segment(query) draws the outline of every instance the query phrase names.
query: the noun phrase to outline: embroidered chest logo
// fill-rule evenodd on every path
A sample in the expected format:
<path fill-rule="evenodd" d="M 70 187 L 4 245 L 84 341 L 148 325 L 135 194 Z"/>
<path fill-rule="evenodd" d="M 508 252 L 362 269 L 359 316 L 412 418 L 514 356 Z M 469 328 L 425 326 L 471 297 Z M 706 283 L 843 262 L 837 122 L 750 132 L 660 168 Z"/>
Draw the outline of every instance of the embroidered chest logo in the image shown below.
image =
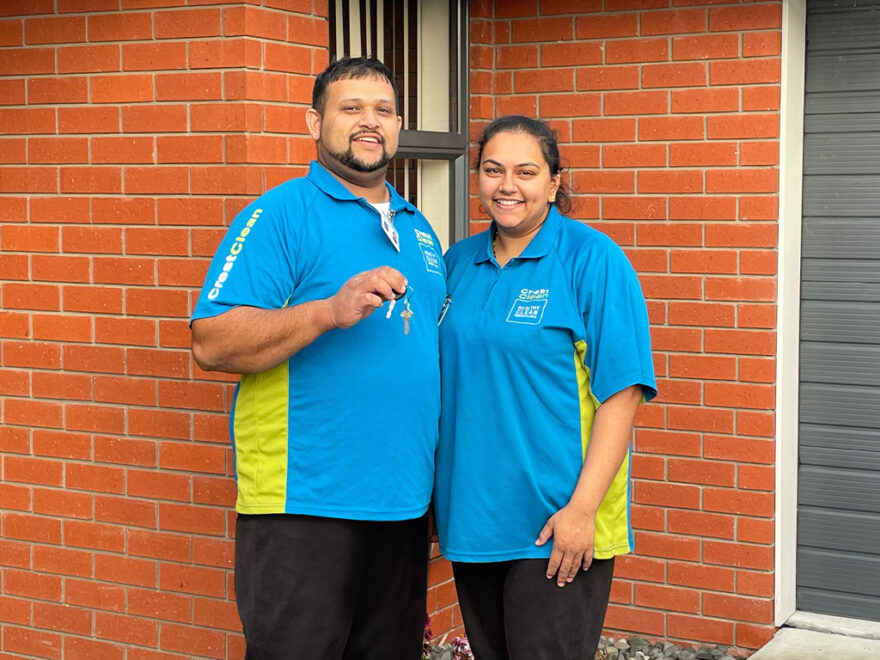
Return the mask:
<path fill-rule="evenodd" d="M 545 310 L 549 300 L 549 288 L 535 289 L 523 288 L 520 292 L 517 298 L 514 302 L 510 310 L 506 322 L 511 323 L 537 325 L 541 323 Z"/>
<path fill-rule="evenodd" d="M 415 235 L 424 260 L 426 265 L 426 271 L 442 275 L 440 264 L 440 256 L 437 252 L 434 239 L 429 233 L 423 232 L 414 228 Z"/>

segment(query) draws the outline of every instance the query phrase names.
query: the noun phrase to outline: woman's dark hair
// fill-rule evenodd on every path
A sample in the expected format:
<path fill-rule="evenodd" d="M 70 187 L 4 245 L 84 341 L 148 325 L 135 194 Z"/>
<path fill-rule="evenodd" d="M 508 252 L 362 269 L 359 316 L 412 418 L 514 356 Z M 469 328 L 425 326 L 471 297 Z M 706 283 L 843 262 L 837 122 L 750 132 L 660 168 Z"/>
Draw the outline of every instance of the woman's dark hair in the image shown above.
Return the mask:
<path fill-rule="evenodd" d="M 328 86 L 333 82 L 344 79 L 357 79 L 369 77 L 384 78 L 391 86 L 394 92 L 395 108 L 397 104 L 398 90 L 392 73 L 386 65 L 377 59 L 362 57 L 343 57 L 332 62 L 322 73 L 318 75 L 314 83 L 312 98 L 312 106 L 318 113 L 323 115 L 326 91 Z"/>
<path fill-rule="evenodd" d="M 479 170 L 484 148 L 488 141 L 496 135 L 503 132 L 522 133 L 529 135 L 536 139 L 550 170 L 551 176 L 555 176 L 561 173 L 563 169 L 559 152 L 557 134 L 543 121 L 519 115 L 507 115 L 494 120 L 484 129 L 477 143 L 477 155 L 474 165 L 475 169 Z M 571 210 L 572 204 L 569 194 L 560 178 L 560 184 L 556 193 L 555 204 L 561 213 L 566 214 Z"/>

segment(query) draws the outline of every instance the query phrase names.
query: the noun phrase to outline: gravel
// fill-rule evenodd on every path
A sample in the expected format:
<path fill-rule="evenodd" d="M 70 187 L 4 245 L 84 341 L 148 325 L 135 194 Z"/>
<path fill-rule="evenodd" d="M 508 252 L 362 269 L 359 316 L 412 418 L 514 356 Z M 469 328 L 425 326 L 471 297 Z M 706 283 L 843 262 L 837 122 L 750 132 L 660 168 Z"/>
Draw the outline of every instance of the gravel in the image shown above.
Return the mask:
<path fill-rule="evenodd" d="M 695 648 L 688 646 L 682 646 L 666 642 L 660 642 L 652 643 L 642 637 L 623 638 L 603 637 L 600 640 L 595 660 L 742 660 L 748 656 L 736 655 L 725 646 L 713 646 L 705 645 Z"/>

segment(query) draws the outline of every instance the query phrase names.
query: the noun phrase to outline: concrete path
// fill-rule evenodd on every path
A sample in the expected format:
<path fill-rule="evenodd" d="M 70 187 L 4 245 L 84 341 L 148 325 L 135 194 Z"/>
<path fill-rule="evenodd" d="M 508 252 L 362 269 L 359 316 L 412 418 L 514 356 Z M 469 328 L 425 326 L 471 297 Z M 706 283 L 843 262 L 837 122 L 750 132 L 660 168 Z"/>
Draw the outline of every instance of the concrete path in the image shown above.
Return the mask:
<path fill-rule="evenodd" d="M 750 656 L 750 660 L 877 660 L 880 656 L 880 640 L 857 637 L 848 637 L 843 635 L 792 628 L 781 628 L 770 642 Z"/>

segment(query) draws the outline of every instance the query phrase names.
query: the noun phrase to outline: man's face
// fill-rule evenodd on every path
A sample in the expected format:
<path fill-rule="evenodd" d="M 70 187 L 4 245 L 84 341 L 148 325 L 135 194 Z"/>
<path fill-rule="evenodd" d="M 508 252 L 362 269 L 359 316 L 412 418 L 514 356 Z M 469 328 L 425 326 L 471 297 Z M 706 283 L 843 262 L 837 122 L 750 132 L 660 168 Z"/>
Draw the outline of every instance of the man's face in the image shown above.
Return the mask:
<path fill-rule="evenodd" d="M 318 160 L 330 170 L 345 179 L 349 178 L 345 172 L 369 173 L 384 169 L 397 151 L 401 119 L 397 114 L 393 89 L 384 78 L 374 77 L 341 79 L 330 83 L 326 89 L 323 113 L 311 129 L 313 137 L 318 141 Z"/>

